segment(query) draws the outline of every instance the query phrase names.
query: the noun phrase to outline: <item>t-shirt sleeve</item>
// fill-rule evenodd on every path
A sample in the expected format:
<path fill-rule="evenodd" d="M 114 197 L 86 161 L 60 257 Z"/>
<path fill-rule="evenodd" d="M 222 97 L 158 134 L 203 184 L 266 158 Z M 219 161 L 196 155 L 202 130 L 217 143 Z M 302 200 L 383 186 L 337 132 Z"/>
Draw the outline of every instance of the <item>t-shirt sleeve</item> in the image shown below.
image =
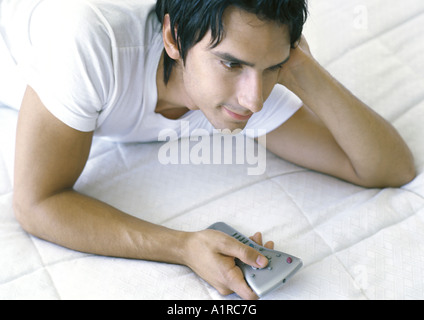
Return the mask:
<path fill-rule="evenodd" d="M 30 51 L 28 61 L 22 61 L 20 68 L 28 84 L 36 91 L 46 108 L 57 118 L 70 127 L 80 131 L 86 132 L 95 131 L 97 124 L 97 119 L 109 100 L 109 96 L 113 85 L 113 70 L 112 47 L 107 27 L 102 21 L 101 16 L 88 5 L 78 1 L 63 1 L 45 0 L 33 11 L 29 25 L 29 33 Z"/>
<path fill-rule="evenodd" d="M 258 113 L 254 114 L 243 132 L 247 136 L 251 138 L 255 138 L 272 132 L 288 120 L 303 106 L 303 102 L 293 93 L 285 87 L 281 85 L 276 85 L 273 90 L 270 96 L 266 101 L 262 110 Z"/>

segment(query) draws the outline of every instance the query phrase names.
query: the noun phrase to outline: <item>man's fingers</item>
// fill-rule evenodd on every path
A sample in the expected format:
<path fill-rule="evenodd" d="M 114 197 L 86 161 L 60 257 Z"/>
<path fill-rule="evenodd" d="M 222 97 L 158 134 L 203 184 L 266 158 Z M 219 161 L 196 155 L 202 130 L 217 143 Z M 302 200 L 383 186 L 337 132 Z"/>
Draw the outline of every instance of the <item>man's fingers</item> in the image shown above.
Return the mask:
<path fill-rule="evenodd" d="M 261 246 L 263 246 L 269 249 L 273 250 L 274 248 L 274 242 L 270 241 L 263 245 L 263 239 L 262 234 L 258 232 L 253 236 L 249 238 L 256 243 Z"/>
<path fill-rule="evenodd" d="M 267 242 L 264 246 L 266 248 L 273 250 L 275 245 L 273 241 L 271 241 Z"/>
<path fill-rule="evenodd" d="M 268 259 L 256 250 L 248 246 L 229 236 L 225 237 L 225 242 L 221 247 L 221 253 L 228 256 L 236 258 L 247 264 L 256 268 L 265 268 L 269 263 Z"/>
<path fill-rule="evenodd" d="M 258 244 L 262 246 L 262 234 L 259 232 L 257 232 L 254 236 L 250 237 L 251 240 Z"/>
<path fill-rule="evenodd" d="M 235 239 L 229 236 L 221 237 L 220 246 L 220 253 L 228 257 L 234 257 L 251 266 L 261 269 L 265 268 L 269 263 L 268 259 L 258 251 L 251 247 L 242 243 Z M 243 299 L 248 300 L 255 300 L 259 299 L 245 281 L 243 273 L 241 269 L 234 265 L 234 267 L 228 270 L 224 275 L 225 279 L 225 290 L 219 290 L 221 294 L 228 294 L 232 291 L 238 295 Z M 258 232 L 249 239 L 262 246 L 263 244 L 262 234 Z M 273 249 L 275 244 L 271 241 L 265 244 L 265 248 Z"/>
<path fill-rule="evenodd" d="M 244 300 L 258 300 L 259 298 L 252 290 L 248 285 L 245 280 L 242 272 L 240 268 L 236 267 L 229 272 L 228 276 L 229 288 L 232 290 Z"/>

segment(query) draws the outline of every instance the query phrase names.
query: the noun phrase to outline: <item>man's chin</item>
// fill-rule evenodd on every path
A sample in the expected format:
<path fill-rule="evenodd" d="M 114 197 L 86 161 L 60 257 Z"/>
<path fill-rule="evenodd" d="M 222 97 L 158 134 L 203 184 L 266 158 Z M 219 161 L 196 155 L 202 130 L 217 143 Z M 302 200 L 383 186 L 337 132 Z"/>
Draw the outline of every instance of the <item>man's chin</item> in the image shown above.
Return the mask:
<path fill-rule="evenodd" d="M 247 124 L 248 123 L 237 123 L 227 124 L 229 123 L 221 124 L 216 124 L 212 123 L 213 127 L 218 131 L 221 133 L 226 134 L 237 134 L 241 132 L 246 128 Z"/>

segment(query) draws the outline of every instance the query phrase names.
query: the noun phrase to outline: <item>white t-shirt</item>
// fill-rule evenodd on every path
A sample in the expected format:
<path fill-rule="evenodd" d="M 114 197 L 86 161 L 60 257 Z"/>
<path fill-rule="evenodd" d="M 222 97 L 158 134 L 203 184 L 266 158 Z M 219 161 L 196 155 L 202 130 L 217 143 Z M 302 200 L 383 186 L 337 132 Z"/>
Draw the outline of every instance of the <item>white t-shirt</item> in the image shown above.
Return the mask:
<path fill-rule="evenodd" d="M 166 128 L 181 134 L 182 121 L 188 121 L 191 130 L 204 129 L 212 134 L 213 128 L 201 111 L 191 111 L 178 120 L 170 120 L 155 112 L 157 101 L 156 75 L 160 57 L 164 49 L 160 24 L 155 13 L 156 0 L 0 0 L 0 33 L 17 65 L 29 85 L 36 91 L 46 108 L 56 117 L 67 125 L 77 130 L 87 132 L 94 131 L 97 136 L 120 142 L 151 142 L 158 141 L 159 133 Z M 300 100 L 283 86 L 277 85 L 261 111 L 252 117 L 246 128 L 256 136 L 261 129 L 270 132 L 289 119 L 303 105 Z"/>

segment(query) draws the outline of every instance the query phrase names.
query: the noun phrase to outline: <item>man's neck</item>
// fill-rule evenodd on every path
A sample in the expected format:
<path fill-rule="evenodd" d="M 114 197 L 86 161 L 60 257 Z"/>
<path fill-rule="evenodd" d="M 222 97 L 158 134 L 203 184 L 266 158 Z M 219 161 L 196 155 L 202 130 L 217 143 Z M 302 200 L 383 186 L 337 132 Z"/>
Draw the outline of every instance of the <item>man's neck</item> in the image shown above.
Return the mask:
<path fill-rule="evenodd" d="M 169 119 L 176 120 L 180 118 L 188 112 L 190 111 L 185 100 L 186 95 L 182 80 L 181 71 L 178 67 L 174 68 L 168 83 L 165 85 L 164 78 L 164 58 L 163 53 L 158 67 L 156 80 L 157 86 L 158 96 L 158 100 L 155 112 L 160 114 Z"/>

